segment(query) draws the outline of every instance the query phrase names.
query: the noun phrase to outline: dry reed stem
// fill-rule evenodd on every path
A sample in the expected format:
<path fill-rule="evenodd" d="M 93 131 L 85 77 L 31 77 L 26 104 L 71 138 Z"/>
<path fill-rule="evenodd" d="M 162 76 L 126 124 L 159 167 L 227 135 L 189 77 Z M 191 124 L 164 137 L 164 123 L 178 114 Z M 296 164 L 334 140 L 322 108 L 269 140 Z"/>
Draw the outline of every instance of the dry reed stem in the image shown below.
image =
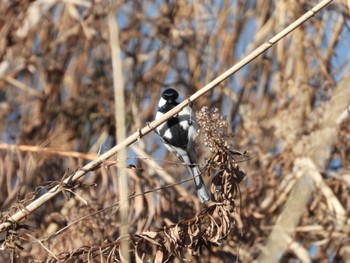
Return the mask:
<path fill-rule="evenodd" d="M 286 200 L 283 211 L 280 214 L 272 231 L 269 236 L 266 244 L 258 260 L 260 262 L 279 262 L 284 251 L 288 249 L 290 243 L 285 241 L 291 239 L 295 232 L 304 211 L 315 189 L 319 190 L 325 197 L 328 206 L 329 212 L 335 216 L 334 220 L 336 228 L 343 229 L 345 225 L 349 225 L 350 223 L 346 216 L 346 212 L 341 203 L 324 181 L 318 170 L 319 168 L 323 168 L 324 164 L 329 156 L 330 152 L 329 148 L 333 145 L 340 126 L 337 121 L 350 104 L 350 77 L 347 77 L 339 83 L 330 101 L 325 105 L 319 129 L 309 135 L 305 136 L 294 146 L 294 150 L 300 157 L 295 160 L 293 167 L 296 182 L 291 187 L 289 196 Z M 281 237 L 288 237 L 287 239 Z"/>
<path fill-rule="evenodd" d="M 108 22 L 110 37 L 110 44 L 112 57 L 113 75 L 115 107 L 116 129 L 116 141 L 120 142 L 126 139 L 125 111 L 125 104 L 123 72 L 122 67 L 121 55 L 119 37 L 119 32 L 116 14 L 116 10 L 113 6 L 113 0 L 110 4 L 111 9 L 108 14 Z M 119 195 L 119 200 L 126 200 L 128 195 L 128 180 L 126 170 L 126 163 L 127 155 L 126 148 L 121 148 L 117 153 L 117 171 Z M 120 235 L 124 235 L 128 234 L 129 210 L 129 204 L 127 200 L 119 208 L 120 222 L 121 222 Z M 129 249 L 129 242 L 125 240 L 121 242 L 121 253 L 123 256 L 123 262 L 130 262 Z"/>
<path fill-rule="evenodd" d="M 47 154 L 60 156 L 65 157 L 81 158 L 83 159 L 90 160 L 94 160 L 97 156 L 96 154 L 71 151 L 64 151 L 60 149 L 47 147 L 39 146 L 23 145 L 15 144 L 17 145 L 10 144 L 0 143 L 0 149 L 2 150 L 6 150 L 14 152 L 18 151 L 27 152 Z"/>
<path fill-rule="evenodd" d="M 309 199 L 310 195 L 314 188 L 312 183 L 310 183 L 309 174 L 317 172 L 317 169 L 310 159 L 296 159 L 295 164 L 295 176 L 298 178 L 291 191 L 290 196 L 284 204 L 284 211 L 279 216 L 274 227 L 267 240 L 267 242 L 258 259 L 259 262 L 279 262 L 281 256 L 290 244 L 290 238 L 294 233 L 297 225 Z"/>

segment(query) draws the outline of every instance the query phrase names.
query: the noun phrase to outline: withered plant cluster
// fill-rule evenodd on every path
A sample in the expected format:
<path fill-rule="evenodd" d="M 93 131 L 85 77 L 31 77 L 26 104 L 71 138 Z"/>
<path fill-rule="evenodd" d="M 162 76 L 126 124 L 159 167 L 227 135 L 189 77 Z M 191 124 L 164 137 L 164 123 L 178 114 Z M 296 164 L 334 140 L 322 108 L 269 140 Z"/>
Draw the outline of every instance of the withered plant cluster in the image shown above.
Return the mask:
<path fill-rule="evenodd" d="M 239 184 L 245 176 L 244 172 L 240 170 L 238 163 L 244 161 L 248 161 L 250 158 L 249 154 L 245 152 L 243 153 L 233 150 L 231 141 L 233 137 L 233 134 L 227 132 L 228 128 L 228 124 L 225 116 L 220 114 L 218 109 L 215 107 L 211 113 L 208 107 L 203 107 L 197 114 L 198 122 L 200 126 L 200 134 L 203 134 L 204 138 L 204 145 L 209 148 L 211 155 L 206 161 L 205 170 L 210 178 L 213 170 L 215 175 L 212 180 L 211 189 L 213 196 L 213 201 L 220 202 L 234 206 L 235 201 L 239 192 Z"/>
<path fill-rule="evenodd" d="M 335 1 L 234 75 L 194 102 L 192 106 L 200 126 L 198 141 L 198 163 L 212 195 L 212 201 L 206 204 L 199 203 L 186 167 L 166 151 L 156 134 L 148 134 L 127 149 L 127 199 L 119 199 L 120 186 L 117 176 L 117 158 L 110 158 L 75 183 L 64 180 L 118 143 L 116 136 L 116 114 L 109 17 L 113 16 L 118 24 L 124 84 L 126 135 L 131 134 L 153 120 L 162 89 L 169 87 L 176 88 L 185 99 L 297 19 L 320 1 L 280 1 L 266 0 L 230 1 L 80 1 L 2 0 L 0 7 L 0 262 L 171 262 L 175 261 L 208 262 L 313 262 L 345 262 L 350 256 L 350 150 L 349 3 L 342 0 Z M 62 193 L 42 204 L 32 213 L 26 207 L 57 186 Z M 2 228 L 19 210 L 26 214 L 24 219 L 6 228 Z M 128 214 L 127 222 L 118 212 L 126 207 Z M 121 244 L 128 244 L 126 253 Z"/>
<path fill-rule="evenodd" d="M 213 199 L 215 203 L 204 209 L 196 216 L 181 220 L 175 224 L 168 224 L 164 221 L 163 226 L 155 230 L 147 230 L 124 236 L 117 237 L 113 240 L 106 240 L 99 246 L 82 246 L 73 251 L 59 253 L 58 255 L 49 257 L 46 261 L 97 261 L 102 259 L 112 262 L 127 260 L 121 248 L 121 241 L 130 242 L 131 256 L 130 260 L 137 262 L 170 262 L 177 258 L 182 261 L 190 260 L 192 256 L 206 254 L 205 250 L 222 245 L 232 232 L 237 232 L 235 217 L 236 210 L 235 201 L 239 182 L 244 178 L 245 173 L 239 169 L 236 158 L 226 153 L 231 149 L 221 138 L 227 137 L 227 123 L 224 117 L 218 113 L 217 109 L 211 114 L 205 106 L 198 114 L 199 124 L 203 126 L 204 141 L 207 145 L 215 143 L 210 148 L 212 154 L 205 166 L 205 171 L 214 170 L 219 171 L 213 176 L 212 191 Z M 87 217 L 98 215 L 98 220 L 104 220 L 100 223 L 80 215 L 81 221 L 76 223 L 82 228 L 88 229 L 87 225 L 94 229 L 101 228 L 106 224 L 114 225 L 104 216 L 105 212 L 97 210 Z M 62 236 L 57 243 L 67 242 L 67 237 Z M 131 196 L 131 201 L 134 197 L 140 206 L 143 202 L 137 197 Z M 235 152 L 235 155 L 248 157 L 247 155 Z M 180 207 L 186 207 L 183 203 L 177 202 Z M 182 197 L 183 202 L 189 201 Z M 8 240 L 12 241 L 12 234 Z M 57 218 L 55 214 L 52 219 Z M 137 218 L 138 222 L 142 218 Z M 219 125 L 217 128 L 214 123 Z M 112 214 L 108 211 L 107 215 Z"/>

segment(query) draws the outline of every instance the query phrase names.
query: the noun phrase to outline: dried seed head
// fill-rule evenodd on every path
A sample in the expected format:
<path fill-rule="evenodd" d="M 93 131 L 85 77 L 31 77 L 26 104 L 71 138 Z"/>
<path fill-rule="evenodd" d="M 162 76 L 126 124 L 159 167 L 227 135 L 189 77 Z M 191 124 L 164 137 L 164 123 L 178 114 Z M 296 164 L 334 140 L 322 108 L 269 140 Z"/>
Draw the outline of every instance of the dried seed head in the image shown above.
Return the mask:
<path fill-rule="evenodd" d="M 228 202 L 233 204 L 239 190 L 238 185 L 245 176 L 245 174 L 239 167 L 236 160 L 241 158 L 250 159 L 247 154 L 236 151 L 230 149 L 232 145 L 230 140 L 233 136 L 228 131 L 228 124 L 225 116 L 220 114 L 218 109 L 215 108 L 211 113 L 207 107 L 203 107 L 196 115 L 198 123 L 200 127 L 200 132 L 204 137 L 204 144 L 209 148 L 211 155 L 206 164 L 206 171 L 210 174 L 213 170 L 216 172 L 212 181 L 211 192 L 215 201 L 220 202 Z"/>
<path fill-rule="evenodd" d="M 228 149 L 231 147 L 231 143 L 229 142 L 229 138 L 231 138 L 232 134 L 227 132 L 228 124 L 226 120 L 226 116 L 220 114 L 218 109 L 216 107 L 211 113 L 207 107 L 203 107 L 196 115 L 197 120 L 200 127 L 200 132 L 204 137 L 204 142 L 205 146 L 209 148 L 212 153 L 214 153 L 221 149 Z"/>

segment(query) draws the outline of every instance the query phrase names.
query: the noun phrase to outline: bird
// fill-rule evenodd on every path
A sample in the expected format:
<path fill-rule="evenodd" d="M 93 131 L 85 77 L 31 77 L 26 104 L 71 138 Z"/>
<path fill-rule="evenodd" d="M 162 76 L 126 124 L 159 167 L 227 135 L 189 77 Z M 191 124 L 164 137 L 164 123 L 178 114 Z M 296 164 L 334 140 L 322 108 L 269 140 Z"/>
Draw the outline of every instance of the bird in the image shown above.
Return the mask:
<path fill-rule="evenodd" d="M 195 138 L 198 132 L 198 124 L 194 114 L 189 106 L 186 106 L 178 113 L 157 127 L 155 131 L 161 138 L 166 148 L 180 159 L 187 167 L 190 173 L 193 177 L 198 197 L 200 202 L 203 203 L 210 200 L 210 194 L 204 183 L 201 173 L 196 163 L 196 145 Z M 169 88 L 162 92 L 162 94 L 158 104 L 158 110 L 155 119 L 159 119 L 166 113 L 175 107 L 180 103 L 178 92 L 175 89 Z"/>

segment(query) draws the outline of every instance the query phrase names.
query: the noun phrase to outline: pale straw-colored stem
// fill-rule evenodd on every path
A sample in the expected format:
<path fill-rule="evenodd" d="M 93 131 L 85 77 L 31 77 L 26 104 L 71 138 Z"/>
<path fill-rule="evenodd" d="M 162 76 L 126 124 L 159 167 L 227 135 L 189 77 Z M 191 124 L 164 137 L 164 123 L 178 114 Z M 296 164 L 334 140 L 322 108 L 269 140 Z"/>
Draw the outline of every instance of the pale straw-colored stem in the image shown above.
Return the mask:
<path fill-rule="evenodd" d="M 111 56 L 113 71 L 113 78 L 114 94 L 115 108 L 116 130 L 116 138 L 118 143 L 126 139 L 125 112 L 125 107 L 124 84 L 122 68 L 121 53 L 119 42 L 119 31 L 117 21 L 116 13 L 114 8 L 112 8 L 108 14 L 108 23 L 110 38 Z M 128 183 L 126 171 L 125 172 L 127 155 L 126 148 L 121 148 L 117 153 L 117 172 L 118 182 L 119 200 L 127 200 L 128 196 Z M 128 234 L 128 222 L 129 202 L 127 201 L 122 203 L 119 209 L 120 221 L 121 226 L 120 229 L 120 235 L 124 235 Z M 121 248 L 120 250 L 126 262 L 130 262 L 129 251 L 129 242 L 125 239 L 121 239 Z"/>

